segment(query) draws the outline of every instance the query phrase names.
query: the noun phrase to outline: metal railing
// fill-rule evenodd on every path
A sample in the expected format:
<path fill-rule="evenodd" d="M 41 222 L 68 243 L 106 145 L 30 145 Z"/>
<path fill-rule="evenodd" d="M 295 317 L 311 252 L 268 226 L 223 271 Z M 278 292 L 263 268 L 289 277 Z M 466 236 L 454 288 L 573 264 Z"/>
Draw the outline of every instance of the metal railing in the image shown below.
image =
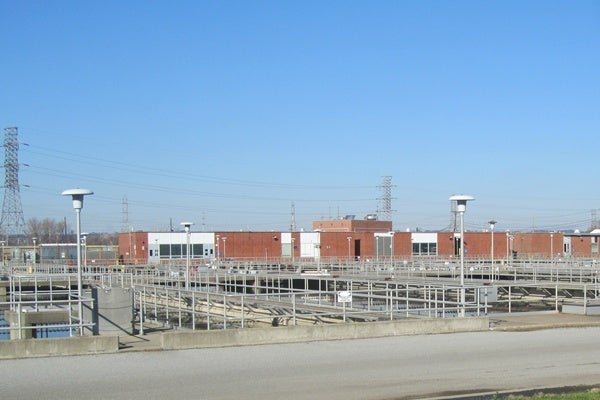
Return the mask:
<path fill-rule="evenodd" d="M 84 283 L 108 287 L 133 288 L 133 308 L 142 331 L 145 322 L 151 322 L 173 327 L 194 329 L 245 328 L 253 326 L 340 323 L 351 321 L 374 321 L 407 318 L 449 318 L 458 316 L 463 309 L 466 315 L 483 315 L 495 312 L 511 312 L 540 308 L 558 311 L 562 303 L 581 302 L 585 308 L 589 302 L 597 302 L 600 291 L 598 279 L 598 264 L 594 259 L 542 260 L 487 263 L 483 260 L 466 260 L 465 265 L 465 288 L 458 284 L 460 271 L 458 260 L 433 258 L 388 260 L 384 262 L 360 261 L 327 263 L 301 260 L 295 264 L 224 260 L 220 265 L 199 266 L 192 269 L 187 278 L 184 265 L 155 265 L 86 267 L 83 273 Z M 64 309 L 69 313 L 67 326 L 71 333 L 93 328 L 93 323 L 79 318 L 76 311 L 80 302 L 88 309 L 92 309 L 95 301 L 91 297 L 77 298 L 77 276 L 73 266 L 51 265 L 2 266 L 2 272 L 8 281 L 8 298 L 0 307 L 19 313 L 28 310 Z M 19 323 L 17 327 L 0 327 L 0 330 L 18 329 L 22 331 L 36 327 Z M 339 301 L 340 291 L 351 295 L 351 302 Z M 461 289 L 465 291 L 465 304 L 459 300 Z"/>
<path fill-rule="evenodd" d="M 0 301 L 0 309 L 7 311 L 14 313 L 17 320 L 13 325 L 0 327 L 1 332 L 16 331 L 16 338 L 21 339 L 25 336 L 32 336 L 31 332 L 43 326 L 39 324 L 27 324 L 23 322 L 23 315 L 50 311 L 64 311 L 67 317 L 66 321 L 59 323 L 44 323 L 43 328 L 47 329 L 51 328 L 69 330 L 69 336 L 73 336 L 76 332 L 81 336 L 84 329 L 92 330 L 94 323 L 88 320 L 84 320 L 84 316 L 77 315 L 80 302 L 85 310 L 92 310 L 94 306 L 94 298 L 84 296 L 79 299 L 77 288 L 77 274 L 9 274 L 8 279 L 8 301 Z"/>

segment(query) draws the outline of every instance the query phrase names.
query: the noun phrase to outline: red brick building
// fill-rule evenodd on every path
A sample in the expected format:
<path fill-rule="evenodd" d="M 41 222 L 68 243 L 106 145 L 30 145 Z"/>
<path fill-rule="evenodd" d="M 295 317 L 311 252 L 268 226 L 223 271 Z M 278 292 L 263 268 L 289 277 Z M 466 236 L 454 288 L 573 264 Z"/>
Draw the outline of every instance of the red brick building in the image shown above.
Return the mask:
<path fill-rule="evenodd" d="M 378 231 L 364 231 L 364 221 L 340 222 L 329 227 L 324 224 L 319 225 L 323 231 L 303 232 L 190 232 L 190 253 L 192 259 L 214 260 L 225 259 L 248 260 L 353 259 L 370 260 L 391 258 L 432 257 L 444 257 L 459 256 L 461 235 L 453 232 L 394 232 L 387 229 L 389 225 L 377 225 Z M 566 234 L 558 232 L 493 232 L 493 251 L 495 259 L 504 259 L 508 257 L 525 258 L 575 257 L 598 257 L 600 233 L 582 234 Z M 187 252 L 187 235 L 183 232 L 131 232 L 119 234 L 119 261 L 129 264 L 159 263 L 159 261 L 185 259 Z M 490 259 L 492 250 L 492 232 L 464 232 L 465 258 Z M 354 231 L 337 231 L 342 227 L 358 229 Z M 371 223 L 386 221 L 365 221 Z"/>

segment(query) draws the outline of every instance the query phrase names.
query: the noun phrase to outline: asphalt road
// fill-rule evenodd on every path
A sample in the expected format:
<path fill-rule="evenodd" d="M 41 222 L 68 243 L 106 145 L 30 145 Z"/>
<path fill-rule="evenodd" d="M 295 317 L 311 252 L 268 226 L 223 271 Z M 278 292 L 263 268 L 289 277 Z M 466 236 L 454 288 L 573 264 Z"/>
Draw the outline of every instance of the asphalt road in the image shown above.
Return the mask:
<path fill-rule="evenodd" d="M 137 352 L 106 355 L 9 360 L 0 361 L 0 397 L 7 399 L 222 399 L 391 399 L 430 398 L 451 394 L 498 391 L 580 385 L 600 385 L 600 327 L 516 332 L 488 332 L 384 338 L 192 350 Z"/>

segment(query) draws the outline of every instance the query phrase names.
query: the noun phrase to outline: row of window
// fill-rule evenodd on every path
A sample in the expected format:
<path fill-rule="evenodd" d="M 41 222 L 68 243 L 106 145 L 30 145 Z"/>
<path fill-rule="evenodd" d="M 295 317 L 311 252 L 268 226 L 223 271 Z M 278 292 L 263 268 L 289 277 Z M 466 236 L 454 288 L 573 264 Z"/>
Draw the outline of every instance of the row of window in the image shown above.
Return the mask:
<path fill-rule="evenodd" d="M 187 244 L 175 244 L 161 244 L 159 250 L 160 251 L 150 250 L 149 253 L 150 257 L 158 257 L 167 259 L 176 258 L 183 258 L 187 256 Z M 437 243 L 433 242 L 431 243 L 413 243 L 412 248 L 412 252 L 413 256 L 437 256 Z M 193 258 L 211 257 L 214 253 L 212 246 L 206 246 L 202 244 L 190 244 L 191 256 Z M 291 256 L 291 245 L 286 246 L 282 246 L 282 256 Z M 385 246 L 381 246 L 381 255 L 385 255 L 389 251 Z"/>
<path fill-rule="evenodd" d="M 436 256 L 437 254 L 437 243 L 413 243 L 412 246 L 412 255 L 415 256 Z"/>
<path fill-rule="evenodd" d="M 175 243 L 173 244 L 160 244 L 158 251 L 150 249 L 149 254 L 150 257 L 158 257 L 167 259 L 176 258 L 183 258 L 187 256 L 187 244 L 181 244 Z M 212 246 L 206 246 L 202 244 L 190 244 L 190 254 L 191 258 L 211 257 L 214 253 Z"/>

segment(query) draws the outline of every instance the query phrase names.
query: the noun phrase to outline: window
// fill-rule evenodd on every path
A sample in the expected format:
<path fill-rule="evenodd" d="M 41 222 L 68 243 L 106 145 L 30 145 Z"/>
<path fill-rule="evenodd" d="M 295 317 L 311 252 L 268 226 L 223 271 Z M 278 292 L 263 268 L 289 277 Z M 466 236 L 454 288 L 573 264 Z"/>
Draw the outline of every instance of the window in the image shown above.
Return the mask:
<path fill-rule="evenodd" d="M 180 256 L 185 253 L 183 253 L 181 244 L 178 244 L 176 243 L 171 245 L 171 253 L 170 251 L 171 258 L 180 258 Z"/>
<path fill-rule="evenodd" d="M 412 248 L 412 256 L 437 256 L 437 243 L 433 242 L 423 242 L 421 243 L 413 243 Z"/>

